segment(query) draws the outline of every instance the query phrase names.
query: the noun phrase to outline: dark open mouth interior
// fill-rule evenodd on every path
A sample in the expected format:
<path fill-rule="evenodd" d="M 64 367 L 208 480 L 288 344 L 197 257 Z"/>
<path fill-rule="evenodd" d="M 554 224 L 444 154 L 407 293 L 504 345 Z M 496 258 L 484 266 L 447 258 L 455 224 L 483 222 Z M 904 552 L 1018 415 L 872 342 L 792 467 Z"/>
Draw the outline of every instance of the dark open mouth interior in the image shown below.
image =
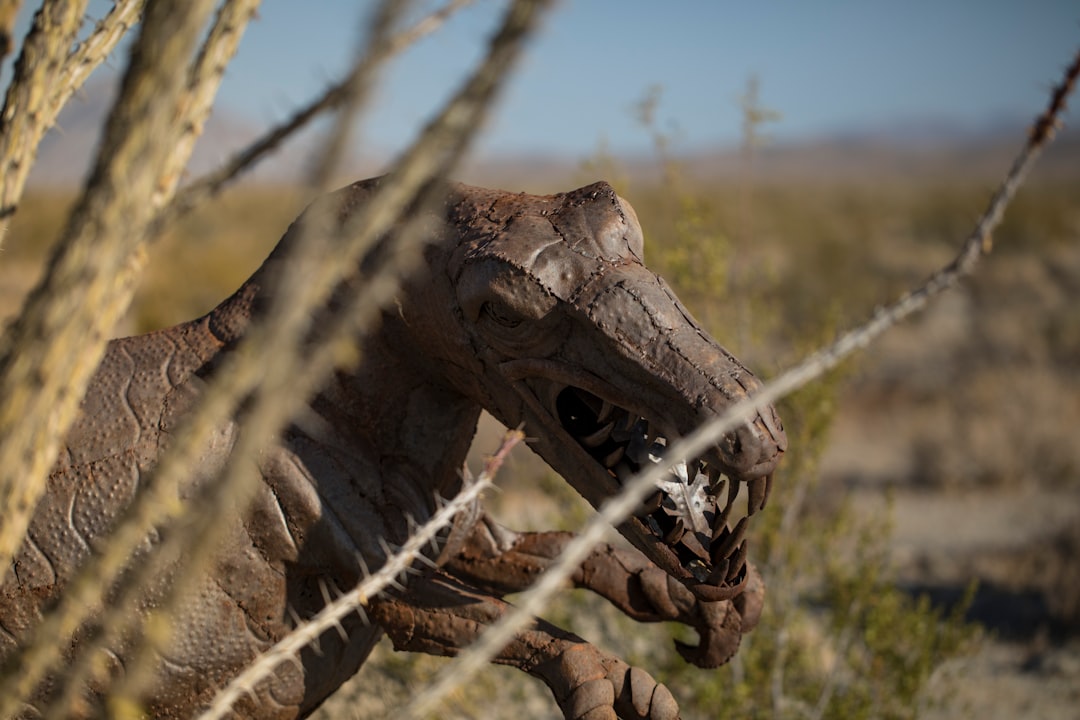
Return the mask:
<path fill-rule="evenodd" d="M 658 484 L 657 491 L 644 502 L 637 515 L 655 536 L 674 551 L 682 566 L 699 582 L 720 586 L 736 586 L 745 580 L 747 548 L 745 536 L 750 516 L 762 508 L 766 502 L 771 479 L 767 477 L 748 480 L 749 492 L 745 512 L 735 510 L 741 481 L 724 474 L 718 453 L 708 453 L 704 458 L 688 459 L 678 465 Z M 650 462 L 659 462 L 670 442 L 655 421 L 635 414 L 580 388 L 567 387 L 557 395 L 555 409 L 563 428 L 610 474 L 622 483 Z M 741 516 L 731 525 L 735 515 Z"/>

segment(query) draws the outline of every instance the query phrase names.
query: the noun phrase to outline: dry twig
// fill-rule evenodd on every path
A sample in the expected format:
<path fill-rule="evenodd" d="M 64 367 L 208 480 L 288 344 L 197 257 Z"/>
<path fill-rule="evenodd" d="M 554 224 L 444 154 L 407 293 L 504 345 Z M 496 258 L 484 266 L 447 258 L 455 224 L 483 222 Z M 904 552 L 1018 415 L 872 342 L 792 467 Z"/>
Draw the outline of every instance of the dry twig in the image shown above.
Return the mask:
<path fill-rule="evenodd" d="M 44 3 L 35 15 L 32 27 L 25 40 L 6 94 L 0 121 L 0 241 L 6 230 L 7 222 L 22 191 L 32 166 L 40 140 L 55 120 L 56 109 L 51 104 L 52 93 L 42 90 L 54 86 L 62 72 L 65 59 L 80 27 L 88 0 L 51 0 Z M 1 20 L 14 22 L 19 3 L 4 3 L 3 12 L 12 14 Z M 10 27 L 3 33 L 10 45 Z"/>
<path fill-rule="evenodd" d="M 79 24 L 56 36 L 36 37 L 34 29 L 24 44 L 23 56 L 9 85 L 0 127 L 0 166 L 5 170 L 0 176 L 0 241 L 2 241 L 10 216 L 14 213 L 33 164 L 40 141 L 55 122 L 60 110 L 108 55 L 141 15 L 146 0 L 118 0 L 87 38 L 68 54 L 61 65 L 55 65 L 70 46 Z M 50 88 L 49 92 L 40 92 L 41 86 Z M 85 9 L 86 2 L 76 4 Z"/>

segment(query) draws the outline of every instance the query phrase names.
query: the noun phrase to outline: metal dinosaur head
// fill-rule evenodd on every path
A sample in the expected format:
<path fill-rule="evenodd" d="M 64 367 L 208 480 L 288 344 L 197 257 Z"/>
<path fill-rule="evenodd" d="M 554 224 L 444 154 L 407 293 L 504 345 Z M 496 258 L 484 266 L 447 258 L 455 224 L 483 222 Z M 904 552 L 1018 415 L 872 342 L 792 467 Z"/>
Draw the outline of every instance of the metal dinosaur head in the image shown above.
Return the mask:
<path fill-rule="evenodd" d="M 510 427 L 523 423 L 532 447 L 595 507 L 619 490 L 622 480 L 662 455 L 665 447 L 759 387 L 756 378 L 699 326 L 668 286 L 643 264 L 643 236 L 633 209 L 603 182 L 568 193 L 541 198 L 458 186 L 447 214 L 458 239 L 445 265 L 463 341 L 479 372 L 471 389 L 485 408 Z M 738 594 L 747 578 L 745 533 L 749 517 L 765 506 L 773 472 L 787 444 L 781 422 L 771 408 L 732 433 L 700 458 L 689 458 L 619 530 L 650 559 L 704 599 L 719 600 Z"/>
<path fill-rule="evenodd" d="M 656 462 L 670 444 L 753 391 L 760 385 L 750 372 L 700 328 L 669 287 L 643 264 L 643 235 L 632 208 L 604 182 L 553 196 L 520 195 L 455 185 L 448 202 L 448 241 L 432 251 L 441 256 L 423 290 L 413 296 L 427 304 L 423 332 L 443 336 L 434 353 L 458 387 L 509 427 L 523 425 L 531 447 L 595 507 L 619 491 L 622 482 L 648 462 Z M 705 600 L 721 600 L 739 594 L 747 578 L 745 533 L 749 517 L 765 506 L 773 472 L 787 444 L 781 423 L 771 408 L 733 432 L 699 458 L 688 458 L 619 530 L 652 561 Z"/>

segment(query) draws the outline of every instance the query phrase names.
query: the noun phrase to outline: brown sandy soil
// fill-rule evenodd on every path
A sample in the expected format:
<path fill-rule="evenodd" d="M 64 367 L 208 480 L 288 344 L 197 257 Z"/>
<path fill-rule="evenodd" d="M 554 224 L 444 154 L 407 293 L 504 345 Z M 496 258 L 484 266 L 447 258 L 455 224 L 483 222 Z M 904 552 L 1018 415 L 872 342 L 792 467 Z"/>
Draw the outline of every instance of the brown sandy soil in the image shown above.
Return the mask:
<path fill-rule="evenodd" d="M 992 720 L 1019 718 L 1076 718 L 1080 701 L 1080 641 L 1073 616 L 1069 628 L 1061 614 L 1075 610 L 1076 577 L 1075 548 L 1061 540 L 1079 534 L 1080 504 L 1075 493 L 1024 489 L 952 493 L 900 491 L 892 495 L 892 547 L 901 582 L 945 604 L 956 600 L 973 578 L 980 584 L 968 617 L 984 625 L 990 632 L 975 655 L 950 661 L 937 670 L 926 691 L 932 705 L 924 717 L 938 719 L 970 717 Z M 884 493 L 877 490 L 857 489 L 855 502 L 861 513 L 889 513 Z"/>

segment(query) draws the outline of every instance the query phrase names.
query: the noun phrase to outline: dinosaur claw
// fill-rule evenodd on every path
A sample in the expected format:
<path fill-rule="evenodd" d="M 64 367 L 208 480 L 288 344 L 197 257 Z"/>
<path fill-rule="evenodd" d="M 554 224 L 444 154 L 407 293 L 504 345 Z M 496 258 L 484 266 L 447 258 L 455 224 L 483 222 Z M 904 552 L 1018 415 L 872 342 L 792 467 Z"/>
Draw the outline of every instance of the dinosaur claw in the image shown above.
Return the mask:
<path fill-rule="evenodd" d="M 674 640 L 675 647 L 678 653 L 686 663 L 697 665 L 696 660 L 700 652 L 700 647 L 688 644 L 678 640 Z"/>
<path fill-rule="evenodd" d="M 605 678 L 598 678 L 586 682 L 574 689 L 566 701 L 564 708 L 565 717 L 569 720 L 618 720 L 614 708 L 615 695 L 613 685 Z"/>

